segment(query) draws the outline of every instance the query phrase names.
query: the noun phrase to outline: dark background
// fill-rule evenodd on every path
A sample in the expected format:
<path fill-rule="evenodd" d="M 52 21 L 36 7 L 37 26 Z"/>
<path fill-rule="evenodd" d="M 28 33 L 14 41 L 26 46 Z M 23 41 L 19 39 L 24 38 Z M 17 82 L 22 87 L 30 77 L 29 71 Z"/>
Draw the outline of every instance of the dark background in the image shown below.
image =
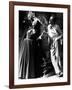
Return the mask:
<path fill-rule="evenodd" d="M 22 44 L 22 42 L 24 39 L 26 35 L 26 33 L 30 25 L 31 26 L 31 22 L 28 20 L 27 16 L 29 11 L 19 11 L 19 47 L 21 47 Z M 41 20 L 41 22 L 43 22 L 43 23 L 48 25 L 48 22 L 51 15 L 54 15 L 56 19 L 56 24 L 58 24 L 60 27 L 63 33 L 63 13 L 55 13 L 55 12 L 35 12 L 33 11 L 35 14 L 36 17 L 38 17 Z M 59 47 L 60 50 L 59 51 L 60 51 L 61 62 L 63 67 L 63 45 L 61 45 Z M 52 65 L 50 62 L 49 64 L 46 66 L 49 67 L 50 69 L 48 69 L 47 73 L 51 71 L 53 72 L 54 70 L 53 70 L 53 66 Z M 44 30 L 43 27 L 41 29 L 42 29 Z M 20 49 L 20 48 L 19 49 Z M 50 56 L 50 55 L 49 55 Z M 50 58 L 50 57 L 49 58 Z M 42 72 L 43 72 L 43 71 Z"/>
<path fill-rule="evenodd" d="M 27 30 L 29 26 L 31 26 L 30 20 L 29 22 L 27 18 L 28 11 L 19 11 L 19 41 L 22 42 L 21 41 L 25 36 Z M 40 18 L 42 22 L 43 17 L 45 17 L 47 21 L 48 22 L 51 15 L 54 15 L 56 18 L 56 22 L 60 27 L 63 32 L 63 13 L 59 13 L 47 12 L 36 12 L 32 11 L 35 13 L 35 16 Z M 19 44 L 20 44 L 20 43 L 19 43 Z"/>

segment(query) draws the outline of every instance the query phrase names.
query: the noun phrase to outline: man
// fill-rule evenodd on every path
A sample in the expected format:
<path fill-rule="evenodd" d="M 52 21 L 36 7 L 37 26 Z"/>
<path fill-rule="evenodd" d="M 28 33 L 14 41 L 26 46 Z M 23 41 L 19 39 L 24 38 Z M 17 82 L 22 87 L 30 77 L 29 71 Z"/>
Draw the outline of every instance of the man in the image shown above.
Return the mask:
<path fill-rule="evenodd" d="M 59 41 L 61 37 L 62 39 L 62 33 L 60 28 L 59 25 L 58 26 L 55 22 L 56 18 L 53 16 L 51 16 L 49 20 L 49 24 L 47 28 L 48 30 L 48 34 L 52 40 L 54 42 L 52 42 L 50 51 L 51 55 L 51 59 L 55 72 L 59 77 L 63 76 L 63 74 L 61 68 L 61 64 L 59 52 L 58 43 L 58 39 Z"/>

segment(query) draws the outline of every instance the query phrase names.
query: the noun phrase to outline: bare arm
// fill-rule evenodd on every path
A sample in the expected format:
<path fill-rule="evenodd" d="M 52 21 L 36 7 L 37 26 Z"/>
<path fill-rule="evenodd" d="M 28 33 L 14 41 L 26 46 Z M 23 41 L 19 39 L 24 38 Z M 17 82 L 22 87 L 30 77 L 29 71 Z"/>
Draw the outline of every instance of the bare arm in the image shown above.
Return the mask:
<path fill-rule="evenodd" d="M 56 25 L 56 29 L 59 34 L 61 35 L 62 34 L 62 30 L 60 29 L 59 25 Z"/>

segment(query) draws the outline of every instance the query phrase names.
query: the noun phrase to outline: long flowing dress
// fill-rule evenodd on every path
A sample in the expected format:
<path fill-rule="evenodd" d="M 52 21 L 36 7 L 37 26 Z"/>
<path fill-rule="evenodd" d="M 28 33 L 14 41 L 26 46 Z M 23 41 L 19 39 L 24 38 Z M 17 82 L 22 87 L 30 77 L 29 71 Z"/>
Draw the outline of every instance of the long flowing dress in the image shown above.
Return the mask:
<path fill-rule="evenodd" d="M 32 40 L 27 38 L 25 38 L 23 42 L 20 50 L 20 52 L 19 56 L 20 54 L 19 59 L 19 78 L 23 79 L 34 78 L 35 74 L 34 76 L 34 62 L 33 55 L 34 57 L 33 52 Z"/>

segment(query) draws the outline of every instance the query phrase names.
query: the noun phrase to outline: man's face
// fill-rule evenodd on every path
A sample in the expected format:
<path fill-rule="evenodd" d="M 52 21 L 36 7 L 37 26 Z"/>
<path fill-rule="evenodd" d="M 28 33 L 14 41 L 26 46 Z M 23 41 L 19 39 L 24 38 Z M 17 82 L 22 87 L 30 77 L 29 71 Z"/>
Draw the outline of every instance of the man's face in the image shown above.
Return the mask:
<path fill-rule="evenodd" d="M 53 21 L 54 17 L 52 15 L 49 20 L 49 24 L 53 24 Z"/>

